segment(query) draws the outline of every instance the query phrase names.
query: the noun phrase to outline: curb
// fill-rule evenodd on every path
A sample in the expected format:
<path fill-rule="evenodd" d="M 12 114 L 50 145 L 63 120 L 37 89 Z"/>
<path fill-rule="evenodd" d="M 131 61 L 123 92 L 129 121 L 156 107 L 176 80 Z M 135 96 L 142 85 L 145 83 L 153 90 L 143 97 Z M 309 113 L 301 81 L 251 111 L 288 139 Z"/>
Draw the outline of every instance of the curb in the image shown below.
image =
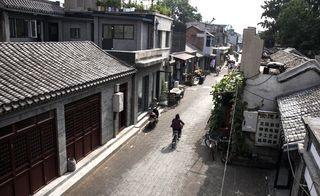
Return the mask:
<path fill-rule="evenodd" d="M 105 144 L 101 146 L 82 159 L 76 166 L 78 166 L 74 172 L 68 172 L 62 175 L 54 180 L 34 194 L 34 196 L 44 196 L 42 195 L 51 196 L 61 195 L 65 192 L 80 180 L 84 177 L 93 169 L 100 165 L 102 162 L 110 157 L 128 141 L 134 136 L 143 130 L 147 124 L 148 120 L 148 115 L 146 115 L 135 125 L 131 125 L 123 130 L 114 138 L 110 140 Z M 164 110 L 159 108 L 159 114 Z"/>

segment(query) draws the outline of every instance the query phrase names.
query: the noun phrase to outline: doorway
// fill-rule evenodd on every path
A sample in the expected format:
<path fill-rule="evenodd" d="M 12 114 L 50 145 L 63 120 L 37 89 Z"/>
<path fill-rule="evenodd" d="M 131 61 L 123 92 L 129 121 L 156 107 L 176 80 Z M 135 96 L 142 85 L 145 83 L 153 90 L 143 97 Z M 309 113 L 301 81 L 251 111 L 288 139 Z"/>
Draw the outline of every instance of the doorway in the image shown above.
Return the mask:
<path fill-rule="evenodd" d="M 51 41 L 55 42 L 59 41 L 59 34 L 58 27 L 58 23 L 48 23 L 48 30 L 49 34 L 48 36 L 49 40 L 47 41 Z"/>
<path fill-rule="evenodd" d="M 119 114 L 119 132 L 125 128 L 126 127 L 127 113 L 127 83 L 125 83 L 120 85 L 120 92 L 122 92 L 124 96 L 123 99 L 123 112 L 122 110 Z"/>

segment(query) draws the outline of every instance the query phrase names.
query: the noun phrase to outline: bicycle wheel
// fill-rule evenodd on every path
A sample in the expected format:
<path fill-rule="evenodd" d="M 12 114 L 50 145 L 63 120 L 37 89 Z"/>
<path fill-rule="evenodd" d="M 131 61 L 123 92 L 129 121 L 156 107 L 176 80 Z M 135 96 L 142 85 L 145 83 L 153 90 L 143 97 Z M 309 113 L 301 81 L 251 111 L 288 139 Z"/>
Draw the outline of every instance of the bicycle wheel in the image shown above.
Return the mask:
<path fill-rule="evenodd" d="M 215 151 L 215 148 L 211 148 L 210 151 L 213 162 L 215 159 L 214 155 Z"/>
<path fill-rule="evenodd" d="M 212 148 L 210 147 L 212 142 L 209 138 L 205 138 L 205 144 L 208 148 Z"/>

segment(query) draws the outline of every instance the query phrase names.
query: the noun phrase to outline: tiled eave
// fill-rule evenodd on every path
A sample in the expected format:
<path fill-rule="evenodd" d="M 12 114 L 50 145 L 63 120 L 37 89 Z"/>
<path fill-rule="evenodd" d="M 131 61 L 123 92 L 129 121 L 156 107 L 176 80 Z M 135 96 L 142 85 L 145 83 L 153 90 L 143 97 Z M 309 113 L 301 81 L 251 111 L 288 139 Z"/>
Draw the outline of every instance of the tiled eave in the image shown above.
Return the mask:
<path fill-rule="evenodd" d="M 2 8 L 3 9 L 9 11 L 24 13 L 34 14 L 51 15 L 64 15 L 64 11 L 63 8 L 58 5 L 55 4 L 55 2 L 46 1 L 28 0 L 0 0 L 0 4 Z"/>
<path fill-rule="evenodd" d="M 3 10 L 5 10 L 9 12 L 16 12 L 28 14 L 37 15 L 49 16 L 56 17 L 64 17 L 64 13 L 58 13 L 52 12 L 54 13 L 44 12 L 40 12 L 29 10 L 20 10 L 8 8 L 3 8 Z"/>
<path fill-rule="evenodd" d="M 320 86 L 312 88 L 301 91 L 288 95 L 277 98 L 278 107 L 281 116 L 281 120 L 284 137 L 284 142 L 289 143 L 300 142 L 304 140 L 306 132 L 306 129 L 302 119 L 304 117 L 320 117 L 320 103 L 319 99 L 320 93 Z"/>
<path fill-rule="evenodd" d="M 113 75 L 103 78 L 97 80 L 91 81 L 85 83 L 54 91 L 43 94 L 35 95 L 37 96 L 27 97 L 22 99 L 11 101 L 7 103 L 0 105 L 0 116 L 23 108 L 40 104 L 50 101 L 54 99 L 69 95 L 69 94 L 83 90 L 102 84 L 107 82 L 134 74 L 137 70 L 129 70 L 129 71 L 118 74 Z"/>
<path fill-rule="evenodd" d="M 319 62 L 313 59 L 314 60 L 310 60 L 298 66 L 290 68 L 284 72 L 278 75 L 277 77 L 277 81 L 281 83 L 284 82 L 285 82 L 302 74 L 308 71 L 313 71 L 320 75 L 320 66 Z"/>

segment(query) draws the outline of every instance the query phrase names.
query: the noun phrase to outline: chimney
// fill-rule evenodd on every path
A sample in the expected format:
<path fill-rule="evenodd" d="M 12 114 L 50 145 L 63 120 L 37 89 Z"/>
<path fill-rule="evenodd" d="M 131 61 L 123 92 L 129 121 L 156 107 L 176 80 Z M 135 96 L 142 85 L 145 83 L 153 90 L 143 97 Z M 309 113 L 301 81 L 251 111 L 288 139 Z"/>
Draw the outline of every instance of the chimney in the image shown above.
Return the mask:
<path fill-rule="evenodd" d="M 245 78 L 250 78 L 259 74 L 260 72 L 260 66 L 263 49 L 263 40 L 259 38 L 256 34 L 256 28 L 252 27 L 249 27 L 243 30 L 243 44 L 242 55 L 241 59 L 240 70 L 243 71 Z"/>

